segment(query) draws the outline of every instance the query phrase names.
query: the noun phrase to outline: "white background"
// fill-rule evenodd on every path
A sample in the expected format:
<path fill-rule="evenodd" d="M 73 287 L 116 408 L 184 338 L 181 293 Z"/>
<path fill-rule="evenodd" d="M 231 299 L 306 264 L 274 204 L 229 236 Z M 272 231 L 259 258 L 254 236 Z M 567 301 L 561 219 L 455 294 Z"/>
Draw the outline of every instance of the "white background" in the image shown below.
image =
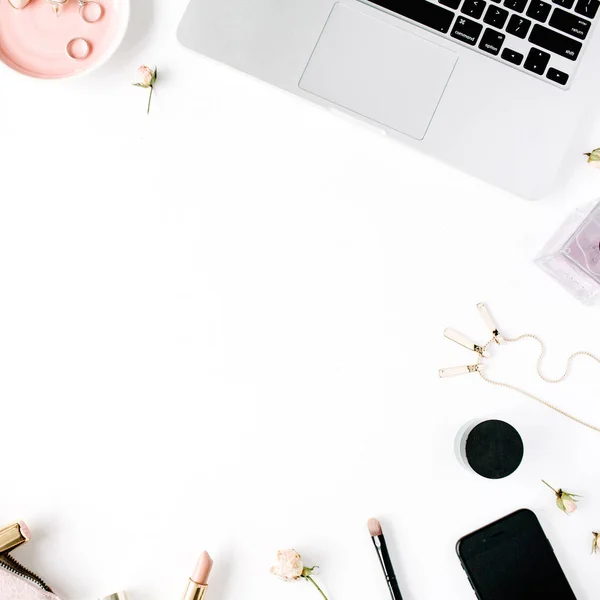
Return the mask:
<path fill-rule="evenodd" d="M 0 520 L 27 519 L 35 540 L 15 555 L 46 578 L 66 600 L 91 600 L 125 587 L 132 600 L 178 599 L 198 554 L 206 547 L 216 558 L 210 600 L 318 598 L 307 583 L 283 584 L 268 573 L 277 548 L 294 547 L 321 569 L 319 579 L 331 600 L 389 597 L 366 527 L 367 518 L 377 515 L 384 523 L 406 600 L 470 599 L 471 591 L 453 551 L 458 537 L 519 507 L 536 510 L 580 600 L 596 598 L 600 577 L 600 557 L 590 557 L 591 531 L 600 527 L 599 436 L 526 399 L 486 385 L 475 376 L 439 381 L 437 368 L 471 362 L 471 354 L 441 337 L 448 325 L 484 342 L 489 336 L 474 306 L 485 299 L 507 335 L 537 332 L 549 343 L 548 372 L 556 375 L 572 350 L 599 351 L 600 312 L 581 306 L 532 264 L 533 257 L 571 210 L 600 196 L 600 173 L 583 163 L 553 197 L 536 204 L 518 199 L 293 97 L 180 48 L 174 34 L 186 1 L 133 0 L 132 26 L 123 47 L 108 65 L 89 77 L 55 83 L 34 81 L 0 69 L 0 382 L 2 447 Z M 468 472 L 454 457 L 454 438 L 465 422 L 484 417 L 505 418 L 519 429 L 527 445 L 523 467 L 508 480 L 490 483 Z M 544 386 L 534 378 L 535 346 L 526 344 L 501 351 L 495 372 L 600 425 L 600 367 L 582 360 L 563 387 Z M 145 116 L 146 92 L 129 85 L 141 63 L 158 64 L 160 74 L 151 115 Z M 540 478 L 585 496 L 573 518 L 560 513 Z M 600 123 L 590 119 L 588 149 L 600 144 Z"/>

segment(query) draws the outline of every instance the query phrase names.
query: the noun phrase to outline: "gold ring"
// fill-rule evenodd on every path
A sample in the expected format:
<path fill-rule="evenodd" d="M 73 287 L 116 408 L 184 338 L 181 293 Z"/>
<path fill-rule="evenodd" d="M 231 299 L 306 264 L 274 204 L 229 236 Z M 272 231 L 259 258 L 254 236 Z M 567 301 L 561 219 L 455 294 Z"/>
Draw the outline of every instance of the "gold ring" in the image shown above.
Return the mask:
<path fill-rule="evenodd" d="M 77 37 L 69 41 L 66 47 L 67 54 L 71 59 L 76 60 L 83 60 L 88 57 L 91 51 L 91 47 L 89 42 L 83 38 Z M 79 50 L 77 48 L 78 45 L 81 46 Z"/>
<path fill-rule="evenodd" d="M 93 0 L 79 0 L 79 14 L 83 21 L 87 23 L 92 24 L 98 22 L 102 18 L 103 14 L 103 9 L 102 5 L 97 2 Z M 94 16 L 86 16 L 86 12 L 88 9 L 95 10 Z"/>

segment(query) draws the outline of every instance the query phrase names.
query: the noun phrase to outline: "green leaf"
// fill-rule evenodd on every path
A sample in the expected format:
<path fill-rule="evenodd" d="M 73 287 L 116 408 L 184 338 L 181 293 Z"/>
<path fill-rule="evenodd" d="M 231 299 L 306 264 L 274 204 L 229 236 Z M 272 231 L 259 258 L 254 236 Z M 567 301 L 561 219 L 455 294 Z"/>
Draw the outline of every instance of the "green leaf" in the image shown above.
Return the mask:
<path fill-rule="evenodd" d="M 588 158 L 588 162 L 593 162 L 600 161 L 600 148 L 596 148 L 590 153 Z"/>

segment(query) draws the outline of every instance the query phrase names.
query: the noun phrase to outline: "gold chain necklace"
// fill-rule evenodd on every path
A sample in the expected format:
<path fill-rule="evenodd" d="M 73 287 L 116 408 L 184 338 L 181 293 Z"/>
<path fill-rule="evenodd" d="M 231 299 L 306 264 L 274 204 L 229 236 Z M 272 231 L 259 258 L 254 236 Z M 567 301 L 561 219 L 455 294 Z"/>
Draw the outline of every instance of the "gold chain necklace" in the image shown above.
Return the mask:
<path fill-rule="evenodd" d="M 564 374 L 555 380 L 545 376 L 542 371 L 542 365 L 546 350 L 546 346 L 540 338 L 532 334 L 524 334 L 514 338 L 509 338 L 501 336 L 485 304 L 479 303 L 477 307 L 483 319 L 492 332 L 493 338 L 484 345 L 477 345 L 464 335 L 453 329 L 447 329 L 444 333 L 445 337 L 478 354 L 477 362 L 472 365 L 446 368 L 439 371 L 439 377 L 444 378 L 475 372 L 486 382 L 495 386 L 511 390 L 529 398 L 586 427 L 600 433 L 600 428 L 586 422 L 533 394 L 512 384 L 491 379 L 485 373 L 485 359 L 490 356 L 489 347 L 494 344 L 508 344 L 530 339 L 536 341 L 540 347 L 540 353 L 536 365 L 538 376 L 544 381 L 551 384 L 561 383 L 569 375 L 572 362 L 576 357 L 583 356 L 590 358 L 600 364 L 600 358 L 589 352 L 580 351 L 573 354 L 568 358 Z"/>

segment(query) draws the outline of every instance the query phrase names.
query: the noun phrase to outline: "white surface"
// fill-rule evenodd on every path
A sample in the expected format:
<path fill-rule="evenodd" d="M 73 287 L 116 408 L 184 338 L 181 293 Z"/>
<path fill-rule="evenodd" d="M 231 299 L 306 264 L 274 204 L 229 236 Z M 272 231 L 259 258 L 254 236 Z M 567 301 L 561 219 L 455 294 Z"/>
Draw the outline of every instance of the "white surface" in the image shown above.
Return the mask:
<path fill-rule="evenodd" d="M 344 4 L 335 4 L 299 84 L 301 88 L 320 97 L 417 139 L 423 139 L 458 59 L 458 54 L 359 11 Z M 407 61 L 406 56 L 414 57 Z"/>
<path fill-rule="evenodd" d="M 468 362 L 470 353 L 442 338 L 449 325 L 480 341 L 487 335 L 474 304 L 485 299 L 506 333 L 537 332 L 550 344 L 548 371 L 558 372 L 571 350 L 598 348 L 599 311 L 580 306 L 532 264 L 532 259 L 571 209 L 600 195 L 600 174 L 582 162 L 560 192 L 538 204 L 517 199 L 292 97 L 178 48 L 173 34 L 186 2 L 133 1 L 134 28 L 115 60 L 89 78 L 53 84 L 30 81 L 1 69 L 2 193 L 0 204 L 0 397 L 2 401 L 2 522 L 24 517 L 32 527 L 35 541 L 16 555 L 50 581 L 66 600 L 90 600 L 125 587 L 133 600 L 178 598 L 199 551 L 207 547 L 217 560 L 209 598 L 316 599 L 316 592 L 303 583 L 287 586 L 267 573 L 277 548 L 295 547 L 322 569 L 319 578 L 331 599 L 389 598 L 365 525 L 372 514 L 383 519 L 407 600 L 462 600 L 473 596 L 454 554 L 454 544 L 462 534 L 524 505 L 537 511 L 580 600 L 598 596 L 598 558 L 590 557 L 591 531 L 599 526 L 600 484 L 597 475 L 598 436 L 531 402 L 467 376 L 440 382 L 437 368 Z M 454 436 L 466 422 L 479 417 L 502 417 L 519 427 L 527 447 L 523 469 L 505 482 L 485 482 L 463 469 L 453 455 Z M 502 353 L 498 376 L 512 372 L 507 362 L 524 358 L 520 382 L 600 425 L 599 368 L 578 363 L 572 381 L 550 391 L 533 380 L 533 347 Z M 161 71 L 150 118 L 145 117 L 146 93 L 128 84 L 142 62 L 156 63 Z M 569 519 L 557 510 L 539 478 L 585 495 L 579 512 Z M 600 144 L 600 123 L 589 123 L 588 147 Z"/>

